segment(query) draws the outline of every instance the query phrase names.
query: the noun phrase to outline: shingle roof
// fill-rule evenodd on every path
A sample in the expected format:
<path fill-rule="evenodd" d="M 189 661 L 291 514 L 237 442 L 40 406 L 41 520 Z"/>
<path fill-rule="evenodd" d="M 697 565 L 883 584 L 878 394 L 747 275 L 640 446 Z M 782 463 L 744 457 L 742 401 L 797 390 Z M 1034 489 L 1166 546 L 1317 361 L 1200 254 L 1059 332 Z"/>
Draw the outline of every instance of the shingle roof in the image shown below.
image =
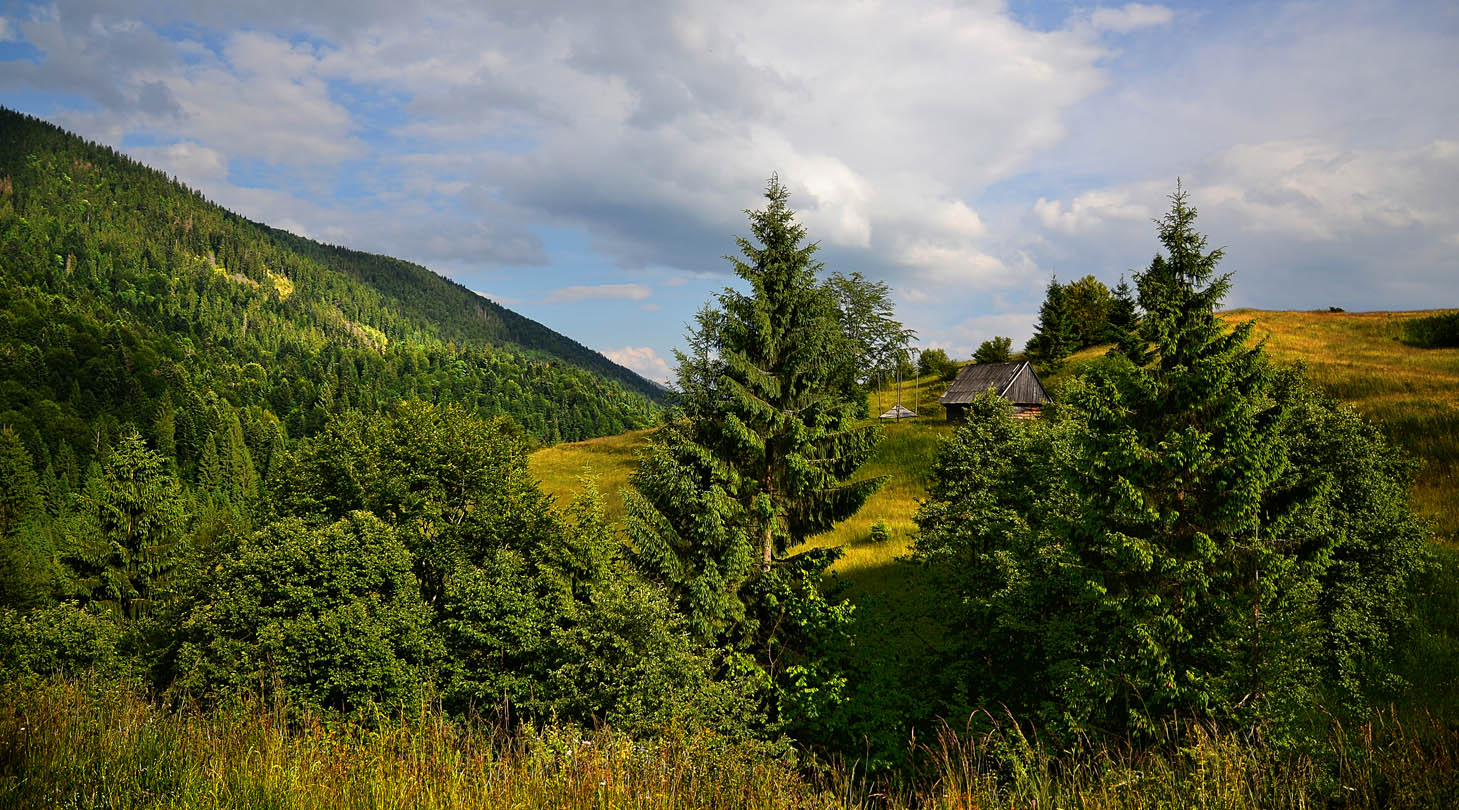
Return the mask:
<path fill-rule="evenodd" d="M 1032 367 L 1026 362 L 976 364 L 963 367 L 939 401 L 943 405 L 968 403 L 991 387 L 1000 396 L 1020 404 L 1035 404 L 1047 402 L 1048 398 Z"/>

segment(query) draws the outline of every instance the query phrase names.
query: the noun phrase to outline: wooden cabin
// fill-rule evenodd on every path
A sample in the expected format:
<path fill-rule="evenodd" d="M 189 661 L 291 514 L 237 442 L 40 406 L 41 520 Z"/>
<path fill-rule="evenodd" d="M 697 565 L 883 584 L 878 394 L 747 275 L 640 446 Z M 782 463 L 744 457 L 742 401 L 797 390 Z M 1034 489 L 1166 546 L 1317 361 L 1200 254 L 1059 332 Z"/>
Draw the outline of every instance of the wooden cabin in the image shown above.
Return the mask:
<path fill-rule="evenodd" d="M 1019 362 L 964 365 L 939 401 L 945 407 L 948 421 L 958 423 L 965 421 L 968 405 L 978 396 L 989 389 L 1013 404 L 1016 418 L 1035 418 L 1050 399 L 1030 362 Z"/>

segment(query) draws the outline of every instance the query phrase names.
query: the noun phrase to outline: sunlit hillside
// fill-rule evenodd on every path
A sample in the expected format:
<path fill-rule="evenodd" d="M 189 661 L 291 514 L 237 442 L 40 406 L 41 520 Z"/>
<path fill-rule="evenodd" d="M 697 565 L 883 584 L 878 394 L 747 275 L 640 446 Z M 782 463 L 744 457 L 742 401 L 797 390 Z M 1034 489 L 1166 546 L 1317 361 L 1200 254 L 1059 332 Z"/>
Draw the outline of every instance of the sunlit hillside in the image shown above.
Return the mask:
<path fill-rule="evenodd" d="M 1459 530 L 1459 349 L 1418 349 L 1400 342 L 1403 321 L 1431 313 L 1348 313 L 1239 310 L 1222 314 L 1228 321 L 1257 320 L 1256 334 L 1277 363 L 1305 363 L 1309 377 L 1340 400 L 1354 405 L 1422 464 L 1414 492 L 1416 505 L 1433 522 L 1438 533 L 1451 542 Z M 806 547 L 841 545 L 847 553 L 834 570 L 858 584 L 881 580 L 896 557 L 906 552 L 915 528 L 912 518 L 926 490 L 924 476 L 939 441 L 951 429 L 937 400 L 947 385 L 925 377 L 916 383 L 918 418 L 898 423 L 885 423 L 883 443 L 863 471 L 868 476 L 890 475 L 889 482 L 858 514 L 824 536 L 814 538 Z M 612 517 L 622 516 L 620 492 L 632 468 L 636 448 L 646 439 L 647 431 L 636 432 L 546 448 L 531 455 L 531 468 L 546 490 L 564 500 L 580 488 L 578 480 L 584 473 L 596 476 Z M 1107 349 L 1098 346 L 1073 355 L 1064 372 L 1049 379 L 1051 388 L 1078 368 L 1101 357 Z M 869 411 L 879 413 L 896 401 L 896 391 L 890 388 L 869 397 Z M 884 520 L 892 530 L 891 541 L 876 544 L 869 539 L 872 524 Z M 914 383 L 904 383 L 903 404 L 912 404 Z"/>

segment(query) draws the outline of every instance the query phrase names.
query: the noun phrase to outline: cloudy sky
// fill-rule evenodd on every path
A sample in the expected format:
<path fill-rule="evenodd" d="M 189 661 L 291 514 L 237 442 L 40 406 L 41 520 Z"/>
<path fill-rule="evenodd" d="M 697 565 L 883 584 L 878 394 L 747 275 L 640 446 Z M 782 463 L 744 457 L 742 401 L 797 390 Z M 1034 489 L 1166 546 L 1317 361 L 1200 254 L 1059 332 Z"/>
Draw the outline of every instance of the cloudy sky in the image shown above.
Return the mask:
<path fill-rule="evenodd" d="M 1451 1 L 1114 4 L 911 0 L 816 2 L 468 0 L 416 4 L 391 0 L 81 0 L 39 5 L 0 0 L 0 102 L 119 148 L 247 216 L 324 241 L 416 260 L 661 380 L 696 308 L 732 279 L 725 260 L 772 171 L 780 173 L 828 268 L 888 281 L 904 322 L 958 357 L 995 334 L 1025 340 L 1049 275 L 1068 280 L 1090 273 L 1111 284 L 1156 252 L 1153 224 L 1180 176 L 1236 281 L 1228 305 L 1279 308 L 1409 309 L 1459 305 L 1459 7 Z"/>

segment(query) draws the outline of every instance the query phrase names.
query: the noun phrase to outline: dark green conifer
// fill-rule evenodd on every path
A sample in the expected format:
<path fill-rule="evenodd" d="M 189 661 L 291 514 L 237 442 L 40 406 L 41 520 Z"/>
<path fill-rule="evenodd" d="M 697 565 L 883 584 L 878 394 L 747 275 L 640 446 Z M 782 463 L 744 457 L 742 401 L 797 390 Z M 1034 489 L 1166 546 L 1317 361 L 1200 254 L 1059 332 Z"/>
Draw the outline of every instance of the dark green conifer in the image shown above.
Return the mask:
<path fill-rule="evenodd" d="M 864 410 L 846 354 L 855 350 L 841 329 L 835 297 L 816 280 L 815 243 L 805 243 L 805 229 L 794 221 L 786 189 L 773 177 L 766 190 L 767 207 L 748 213 L 754 239 L 737 239 L 743 258 L 730 258 L 736 273 L 750 285 L 748 294 L 728 289 L 718 296 L 718 307 L 702 309 L 689 337 L 691 353 L 678 355 L 681 417 L 659 432 L 632 479 L 638 494 L 629 497 L 630 525 L 643 566 L 678 592 L 695 629 L 710 637 L 744 615 L 739 589 L 758 572 L 768 570 L 782 552 L 855 513 L 883 481 L 876 479 L 850 480 L 875 447 L 876 427 L 853 427 L 853 419 Z"/>
<path fill-rule="evenodd" d="M 1042 370 L 1053 371 L 1061 367 L 1064 358 L 1074 351 L 1076 347 L 1072 312 L 1063 287 L 1055 277 L 1050 280 L 1044 301 L 1041 305 L 1039 319 L 1035 333 L 1026 344 L 1025 352 Z"/>

